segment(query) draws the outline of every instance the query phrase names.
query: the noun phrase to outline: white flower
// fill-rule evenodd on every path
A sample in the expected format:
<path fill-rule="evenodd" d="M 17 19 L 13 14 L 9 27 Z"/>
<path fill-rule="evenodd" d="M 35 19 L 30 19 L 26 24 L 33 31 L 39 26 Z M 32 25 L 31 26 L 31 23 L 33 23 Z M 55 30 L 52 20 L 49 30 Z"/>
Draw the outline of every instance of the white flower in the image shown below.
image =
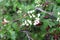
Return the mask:
<path fill-rule="evenodd" d="M 28 26 L 29 26 L 29 25 L 25 19 L 25 25 Z"/>
<path fill-rule="evenodd" d="M 27 26 L 29 26 L 28 22 L 26 25 Z"/>
<path fill-rule="evenodd" d="M 36 17 L 34 16 L 36 15 L 32 14 L 33 17 Z"/>
<path fill-rule="evenodd" d="M 31 17 L 33 16 L 29 15 L 30 18 L 33 18 Z"/>
<path fill-rule="evenodd" d="M 59 21 L 59 17 L 58 17 L 56 21 Z"/>
<path fill-rule="evenodd" d="M 8 21 L 7 21 L 4 17 L 3 21 L 6 23 L 10 22 Z"/>
<path fill-rule="evenodd" d="M 35 10 L 30 10 L 33 12 L 35 12 Z"/>
<path fill-rule="evenodd" d="M 32 22 L 29 20 L 27 20 L 30 25 L 32 25 Z"/>
<path fill-rule="evenodd" d="M 40 23 L 41 22 L 37 19 L 35 20 L 33 25 L 36 25 Z"/>
<path fill-rule="evenodd" d="M 22 13 L 22 11 L 18 10 L 17 13 Z"/>
<path fill-rule="evenodd" d="M 22 23 L 22 26 L 26 24 L 24 23 Z"/>
<path fill-rule="evenodd" d="M 37 5 L 34 7 L 39 7 L 41 5 Z"/>
<path fill-rule="evenodd" d="M 39 20 L 41 19 L 37 17 L 34 19 Z"/>
<path fill-rule="evenodd" d="M 32 13 L 36 11 L 34 10 L 30 10 L 32 11 L 28 11 L 27 13 Z"/>
<path fill-rule="evenodd" d="M 29 25 L 25 19 L 24 23 L 21 24 L 21 26 L 25 26 L 23 25 L 29 26 Z"/>
<path fill-rule="evenodd" d="M 40 17 L 40 13 L 39 14 L 38 12 L 37 17 Z"/>
<path fill-rule="evenodd" d="M 9 21 L 4 18 L 2 22 L 3 25 L 6 26 L 5 24 L 9 23 Z"/>
<path fill-rule="evenodd" d="M 35 25 L 36 25 L 36 23 L 32 24 Z"/>
<path fill-rule="evenodd" d="M 36 17 L 33 25 L 36 25 L 40 23 L 40 18 L 37 17 L 37 19 Z"/>
<path fill-rule="evenodd" d="M 58 15 L 60 15 L 60 12 L 58 12 Z"/>
<path fill-rule="evenodd" d="M 27 24 L 27 23 L 26 19 L 24 23 Z"/>

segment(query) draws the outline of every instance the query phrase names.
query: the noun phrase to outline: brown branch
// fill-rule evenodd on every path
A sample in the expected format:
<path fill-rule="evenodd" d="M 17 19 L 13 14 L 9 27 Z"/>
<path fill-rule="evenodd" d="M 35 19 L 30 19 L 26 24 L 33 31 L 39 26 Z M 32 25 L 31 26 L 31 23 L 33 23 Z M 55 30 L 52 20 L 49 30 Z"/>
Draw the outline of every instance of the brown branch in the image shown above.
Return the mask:
<path fill-rule="evenodd" d="M 28 38 L 28 40 L 33 40 L 33 38 L 31 38 L 28 31 L 23 31 L 21 32 L 25 33 Z"/>
<path fill-rule="evenodd" d="M 54 12 L 48 12 L 42 9 L 43 8 L 38 8 L 37 6 L 36 10 L 38 10 L 47 14 L 51 15 L 52 17 L 53 13 Z"/>
<path fill-rule="evenodd" d="M 50 18 L 53 19 L 57 19 L 53 14 L 53 12 L 48 12 L 44 10 L 41 8 L 37 8 L 39 7 L 35 8 L 35 10 L 38 10 L 47 14 L 49 14 Z"/>

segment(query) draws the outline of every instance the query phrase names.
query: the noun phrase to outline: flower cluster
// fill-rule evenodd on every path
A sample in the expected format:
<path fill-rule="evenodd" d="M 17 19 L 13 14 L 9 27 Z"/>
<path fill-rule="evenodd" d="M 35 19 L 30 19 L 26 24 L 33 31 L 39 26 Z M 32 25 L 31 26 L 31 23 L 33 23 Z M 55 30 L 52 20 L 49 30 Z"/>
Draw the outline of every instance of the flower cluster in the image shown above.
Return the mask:
<path fill-rule="evenodd" d="M 29 19 L 26 19 L 22 24 L 22 25 L 26 25 L 27 26 L 32 25 L 36 26 L 37 25 L 40 23 L 40 13 L 39 13 L 36 15 L 34 14 L 35 10 L 32 10 L 27 12 L 30 19 L 31 18 L 32 19 L 34 20 L 33 21 Z M 34 18 L 35 19 L 33 19 L 33 18 Z"/>

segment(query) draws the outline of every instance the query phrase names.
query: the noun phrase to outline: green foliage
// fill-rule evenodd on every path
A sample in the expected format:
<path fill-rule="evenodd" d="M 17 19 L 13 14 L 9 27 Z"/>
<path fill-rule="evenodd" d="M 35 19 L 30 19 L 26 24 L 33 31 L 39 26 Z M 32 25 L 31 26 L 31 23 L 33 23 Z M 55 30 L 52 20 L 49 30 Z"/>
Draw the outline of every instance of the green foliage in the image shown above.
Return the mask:
<path fill-rule="evenodd" d="M 60 3 L 60 0 L 56 0 L 57 3 Z"/>
<path fill-rule="evenodd" d="M 31 39 L 36 40 L 55 40 L 60 39 L 59 37 L 60 35 L 60 3 L 59 5 L 60 1 L 60 0 L 54 0 L 56 1 L 52 0 L 2 0 L 0 3 L 0 40 L 29 40 L 29 39 L 33 40 Z"/>

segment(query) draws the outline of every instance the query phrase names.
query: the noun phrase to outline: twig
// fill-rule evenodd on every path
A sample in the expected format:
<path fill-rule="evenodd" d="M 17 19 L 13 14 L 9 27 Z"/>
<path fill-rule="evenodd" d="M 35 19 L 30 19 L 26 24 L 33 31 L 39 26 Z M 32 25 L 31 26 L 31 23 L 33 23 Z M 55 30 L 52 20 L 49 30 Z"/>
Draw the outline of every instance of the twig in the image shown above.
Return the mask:
<path fill-rule="evenodd" d="M 44 10 L 41 8 L 37 8 L 39 7 L 35 8 L 35 10 L 38 10 L 47 14 L 49 14 L 50 18 L 53 19 L 57 19 L 53 14 L 53 12 L 48 12 Z"/>
<path fill-rule="evenodd" d="M 30 36 L 28 31 L 21 31 L 25 33 L 28 38 L 28 40 L 33 40 Z"/>
<path fill-rule="evenodd" d="M 53 12 L 49 12 L 45 11 L 42 9 L 37 7 L 35 10 L 38 10 L 45 13 L 50 15 L 53 16 Z"/>

